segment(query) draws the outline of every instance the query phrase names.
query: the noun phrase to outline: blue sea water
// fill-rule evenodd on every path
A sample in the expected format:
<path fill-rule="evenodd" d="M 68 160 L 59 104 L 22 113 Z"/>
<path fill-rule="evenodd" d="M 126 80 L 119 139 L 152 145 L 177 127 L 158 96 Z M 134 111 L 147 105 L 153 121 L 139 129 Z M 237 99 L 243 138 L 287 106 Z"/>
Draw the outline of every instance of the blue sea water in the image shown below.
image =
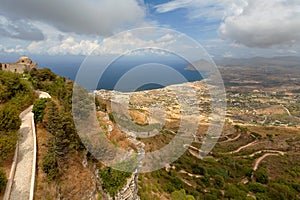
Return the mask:
<path fill-rule="evenodd" d="M 71 62 L 65 61 L 64 62 L 58 61 L 49 61 L 41 66 L 43 68 L 48 67 L 55 73 L 75 81 L 88 90 L 102 89 L 111 90 L 116 90 L 126 92 L 141 90 L 148 90 L 160 88 L 170 85 L 183 83 L 184 82 L 190 82 L 202 80 L 206 74 L 197 72 L 185 69 L 190 65 L 186 61 L 178 59 L 176 60 L 138 60 L 130 59 L 125 60 L 120 59 L 112 63 L 107 68 L 105 65 L 105 71 L 103 66 L 98 63 L 91 66 L 87 66 L 79 60 Z M 89 67 L 88 74 L 84 76 L 84 82 L 79 80 L 78 71 L 82 72 L 84 67 Z M 96 78 L 100 80 L 96 86 L 94 86 L 88 82 L 92 79 Z M 101 74 L 100 78 L 94 74 Z M 117 82 L 121 80 L 121 84 Z"/>

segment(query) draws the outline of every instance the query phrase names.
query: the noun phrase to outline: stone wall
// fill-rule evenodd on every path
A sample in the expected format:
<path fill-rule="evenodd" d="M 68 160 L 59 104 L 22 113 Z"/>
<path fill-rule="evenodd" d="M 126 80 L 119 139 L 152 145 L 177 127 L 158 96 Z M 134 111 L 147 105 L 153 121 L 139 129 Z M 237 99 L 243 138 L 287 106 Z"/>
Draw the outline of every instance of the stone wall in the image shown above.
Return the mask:
<path fill-rule="evenodd" d="M 114 198 L 116 200 L 138 200 L 140 199 L 138 195 L 137 196 L 138 188 L 137 183 L 138 175 L 137 171 L 133 173 L 131 177 L 127 182 L 126 186 L 120 191 L 118 193 Z"/>
<path fill-rule="evenodd" d="M 4 63 L 0 65 L 1 69 L 5 71 L 9 71 L 17 73 L 24 73 L 24 71 L 29 71 L 34 68 L 37 68 L 38 66 L 38 64 L 32 61 L 30 58 L 23 56 L 24 57 L 20 57 L 17 62 L 13 63 Z"/>

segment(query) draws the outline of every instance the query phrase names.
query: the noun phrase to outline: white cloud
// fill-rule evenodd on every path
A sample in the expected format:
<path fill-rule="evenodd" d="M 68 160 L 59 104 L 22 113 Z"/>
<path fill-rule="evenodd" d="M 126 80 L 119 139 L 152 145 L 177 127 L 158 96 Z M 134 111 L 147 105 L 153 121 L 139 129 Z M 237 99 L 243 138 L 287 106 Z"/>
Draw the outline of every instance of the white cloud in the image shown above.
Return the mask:
<path fill-rule="evenodd" d="M 53 0 L 49 1 L 33 0 L 0 0 L 0 13 L 3 15 L 12 19 L 26 19 L 34 21 L 38 21 L 50 24 L 55 27 L 64 32 L 72 32 L 80 34 L 108 35 L 121 28 L 130 25 L 135 25 L 143 23 L 145 15 L 145 9 L 140 0 L 80 0 L 76 1 L 72 0 Z"/>
<path fill-rule="evenodd" d="M 18 45 L 14 47 L 10 48 L 6 47 L 2 45 L 0 45 L 0 52 L 9 53 L 14 53 L 21 54 L 25 52 L 25 50 Z"/>
<path fill-rule="evenodd" d="M 150 52 L 162 54 L 166 53 L 155 49 L 158 48 L 162 48 L 169 49 L 167 48 L 175 43 L 178 36 L 171 34 L 167 33 L 163 33 L 153 37 L 154 38 L 148 38 L 147 36 L 155 34 L 147 31 L 144 32 L 143 29 L 138 29 L 136 33 L 128 32 L 123 32 L 114 36 L 103 39 L 100 38 L 92 40 L 88 38 L 84 39 L 76 34 L 68 35 L 61 32 L 59 33 L 47 35 L 47 39 L 43 41 L 35 41 L 28 45 L 27 49 L 30 53 L 37 54 L 64 55 L 88 55 L 92 54 L 97 55 L 120 55 L 126 53 L 134 54 L 138 54 L 144 52 Z M 133 49 L 140 49 L 139 52 L 128 52 Z"/>
<path fill-rule="evenodd" d="M 201 0 L 175 0 L 162 4 L 157 5 L 154 7 L 158 13 L 164 13 L 172 11 L 179 9 L 187 9 L 188 11 L 187 17 L 190 19 L 204 19 L 208 21 L 218 21 L 223 19 L 224 17 L 233 13 L 239 13 L 240 11 L 240 7 L 246 4 L 246 0 L 209 0 L 205 1 Z"/>
<path fill-rule="evenodd" d="M 155 6 L 157 12 L 162 13 L 173 11 L 180 8 L 187 9 L 188 11 L 187 17 L 192 20 L 202 19 L 200 20 L 221 22 L 219 29 L 219 32 L 223 38 L 229 39 L 249 47 L 268 47 L 276 45 L 293 45 L 300 42 L 300 0 L 209 0 L 205 1 L 201 0 L 174 0 L 169 2 Z"/>
<path fill-rule="evenodd" d="M 60 38 L 48 38 L 47 40 L 43 41 L 36 42 L 32 42 L 27 48 L 30 53 L 39 54 L 60 55 L 87 55 L 93 52 L 93 50 L 99 46 L 99 44 L 98 40 L 91 41 L 89 40 L 80 40 L 79 38 L 75 39 L 74 37 L 70 36 L 60 40 L 58 39 Z"/>
<path fill-rule="evenodd" d="M 300 42 L 300 1 L 288 0 L 249 0 L 248 5 L 243 8 L 241 13 L 226 17 L 219 30 L 222 36 L 230 39 L 238 43 L 240 43 L 250 47 L 268 47 L 276 45 L 292 45 Z"/>

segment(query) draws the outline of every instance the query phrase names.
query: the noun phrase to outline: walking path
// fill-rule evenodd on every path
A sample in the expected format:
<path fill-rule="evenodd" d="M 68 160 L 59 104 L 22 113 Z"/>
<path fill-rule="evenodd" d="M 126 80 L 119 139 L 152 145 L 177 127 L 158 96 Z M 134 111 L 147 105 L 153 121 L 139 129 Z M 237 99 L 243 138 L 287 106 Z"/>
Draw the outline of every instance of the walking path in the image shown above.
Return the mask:
<path fill-rule="evenodd" d="M 224 141 L 219 142 L 222 143 L 231 142 L 239 139 L 241 135 L 241 133 L 240 133 L 234 138 L 229 138 L 228 136 L 224 136 L 228 139 Z"/>
<path fill-rule="evenodd" d="M 32 111 L 33 106 L 31 106 L 24 111 L 20 115 L 22 122 L 19 132 L 20 136 L 16 153 L 13 165 L 8 182 L 4 198 L 4 200 L 25 200 L 27 199 L 32 200 L 34 195 L 35 178 L 36 166 L 36 136 L 34 120 L 34 115 Z M 47 93 L 38 91 L 39 98 L 51 98 L 51 96 Z"/>
<path fill-rule="evenodd" d="M 258 142 L 259 141 L 255 140 L 254 141 L 245 145 L 240 147 L 236 150 L 226 153 L 224 154 L 232 154 L 237 153 L 246 148 L 253 145 L 257 144 Z"/>
<path fill-rule="evenodd" d="M 34 154 L 34 145 L 33 126 L 32 121 L 33 119 L 32 106 L 30 106 L 30 109 L 25 110 L 22 114 L 22 123 L 20 128 L 20 132 L 19 149 L 17 163 L 11 191 L 9 199 L 13 200 L 26 199 L 30 199 L 30 193 L 31 185 L 32 173 Z"/>
<path fill-rule="evenodd" d="M 257 159 L 254 163 L 253 170 L 255 171 L 257 170 L 260 163 L 268 156 L 274 156 L 283 155 L 286 153 L 282 152 L 278 151 L 280 152 L 274 153 L 267 153 Z"/>

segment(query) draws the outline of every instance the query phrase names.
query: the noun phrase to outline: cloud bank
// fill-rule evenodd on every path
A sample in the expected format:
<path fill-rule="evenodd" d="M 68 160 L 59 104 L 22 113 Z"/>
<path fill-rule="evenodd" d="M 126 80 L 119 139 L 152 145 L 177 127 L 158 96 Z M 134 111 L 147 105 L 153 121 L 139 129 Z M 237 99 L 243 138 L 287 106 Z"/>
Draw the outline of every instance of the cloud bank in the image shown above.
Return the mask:
<path fill-rule="evenodd" d="M 178 9 L 187 9 L 188 11 L 187 17 L 192 20 L 216 21 L 216 22 L 220 21 L 219 33 L 223 38 L 232 40 L 240 44 L 250 47 L 254 47 L 265 48 L 278 45 L 289 45 L 300 44 L 300 0 L 210 0 L 206 1 L 200 0 L 174 0 L 169 2 L 155 6 L 157 12 L 162 13 L 174 11 Z"/>
<path fill-rule="evenodd" d="M 264 48 L 276 45 L 292 45 L 300 42 L 300 1 L 266 0 L 249 0 L 248 5 L 243 8 L 241 13 L 226 17 L 219 30 L 220 34 L 224 37 L 245 45 L 249 47 L 260 47 Z"/>
<path fill-rule="evenodd" d="M 17 20 L 25 19 L 43 22 L 51 25 L 64 32 L 73 32 L 77 34 L 100 35 L 102 36 L 111 34 L 115 31 L 116 27 L 119 28 L 128 25 L 135 25 L 139 23 L 142 23 L 145 16 L 144 8 L 141 2 L 137 0 L 100 0 L 102 1 L 94 0 L 80 0 L 76 1 L 72 0 L 53 0 L 49 1 L 35 0 L 0 0 L 0 14 L 1 14 L 11 19 L 19 19 Z"/>

